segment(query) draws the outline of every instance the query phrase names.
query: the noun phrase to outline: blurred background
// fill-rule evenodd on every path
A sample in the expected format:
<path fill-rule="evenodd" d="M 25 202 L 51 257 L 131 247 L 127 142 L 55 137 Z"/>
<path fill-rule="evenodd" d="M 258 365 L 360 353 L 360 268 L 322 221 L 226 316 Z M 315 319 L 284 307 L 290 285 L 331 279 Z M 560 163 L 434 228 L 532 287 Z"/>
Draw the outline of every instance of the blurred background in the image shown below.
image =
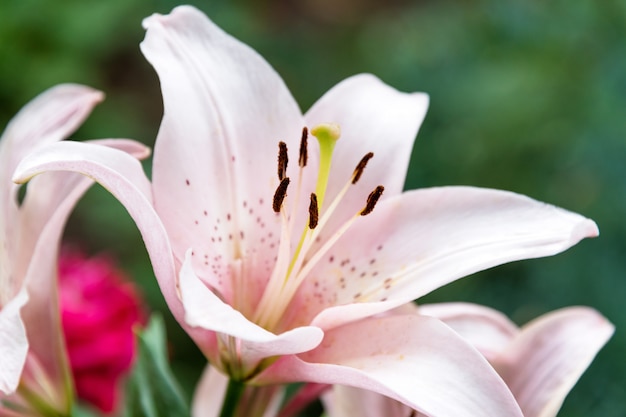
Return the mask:
<path fill-rule="evenodd" d="M 337 81 L 359 72 L 372 72 L 399 90 L 428 92 L 432 104 L 415 146 L 406 188 L 455 184 L 474 185 L 515 191 L 586 215 L 599 223 L 601 238 L 585 241 L 567 252 L 551 258 L 519 262 L 485 271 L 436 291 L 421 302 L 462 300 L 481 303 L 502 310 L 520 325 L 549 310 L 571 305 L 588 305 L 597 309 L 618 327 L 615 334 L 566 400 L 559 417 L 626 416 L 626 71 L 626 2 L 619 0 L 523 0 L 385 0 L 214 0 L 192 2 L 223 28 L 261 53 L 282 75 L 304 111 Z M 4 127 L 21 106 L 46 88 L 61 82 L 81 82 L 106 92 L 107 99 L 74 137 L 79 138 L 130 137 L 153 145 L 162 111 L 158 80 L 137 47 L 144 35 L 140 20 L 154 12 L 167 13 L 177 4 L 171 0 L 4 0 L 0 2 L 0 125 Z M 68 226 L 66 239 L 94 254 L 106 250 L 137 280 L 153 310 L 162 310 L 167 321 L 174 367 L 189 396 L 205 360 L 171 320 L 155 282 L 140 236 L 124 209 L 103 190 L 95 186 L 79 205 Z"/>

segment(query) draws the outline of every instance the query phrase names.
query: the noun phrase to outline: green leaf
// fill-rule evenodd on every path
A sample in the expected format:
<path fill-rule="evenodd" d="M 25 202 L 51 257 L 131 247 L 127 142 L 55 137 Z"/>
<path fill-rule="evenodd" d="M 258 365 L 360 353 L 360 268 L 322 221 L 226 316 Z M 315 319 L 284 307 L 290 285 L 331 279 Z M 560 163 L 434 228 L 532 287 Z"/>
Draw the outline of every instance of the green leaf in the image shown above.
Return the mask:
<path fill-rule="evenodd" d="M 178 383 L 170 370 L 167 358 L 165 330 L 163 320 L 159 315 L 153 315 L 148 326 L 138 336 L 138 356 L 127 385 L 124 415 L 128 417 L 188 417 L 190 414 L 188 405 Z"/>

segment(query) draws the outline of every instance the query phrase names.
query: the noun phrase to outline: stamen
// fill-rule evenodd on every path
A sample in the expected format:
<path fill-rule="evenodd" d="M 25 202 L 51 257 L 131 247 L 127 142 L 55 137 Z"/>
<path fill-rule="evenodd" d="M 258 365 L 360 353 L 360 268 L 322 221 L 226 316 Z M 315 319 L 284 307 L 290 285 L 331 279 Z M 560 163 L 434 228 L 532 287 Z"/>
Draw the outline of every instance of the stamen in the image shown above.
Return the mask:
<path fill-rule="evenodd" d="M 354 171 L 352 180 L 352 184 L 356 184 L 360 178 L 368 162 L 374 155 L 371 151 L 362 158 L 356 167 Z"/>
<path fill-rule="evenodd" d="M 360 215 L 363 216 L 370 214 L 373 210 L 377 202 L 382 195 L 385 188 L 381 185 L 379 185 L 369 194 L 365 208 L 360 212 Z"/>
<path fill-rule="evenodd" d="M 282 181 L 286 176 L 287 167 L 288 161 L 287 147 L 284 141 L 279 142 L 278 166 L 278 178 Z"/>
<path fill-rule="evenodd" d="M 299 155 L 299 166 L 303 168 L 307 165 L 308 159 L 308 131 L 307 127 L 303 127 L 301 140 L 300 144 Z"/>
<path fill-rule="evenodd" d="M 315 229 L 318 223 L 319 215 L 318 203 L 316 194 L 315 193 L 311 193 L 310 199 L 309 214 L 309 229 Z"/>
<path fill-rule="evenodd" d="M 281 210 L 282 204 L 285 197 L 290 180 L 289 177 L 284 177 L 281 181 L 275 192 L 273 199 L 273 210 L 278 214 Z"/>

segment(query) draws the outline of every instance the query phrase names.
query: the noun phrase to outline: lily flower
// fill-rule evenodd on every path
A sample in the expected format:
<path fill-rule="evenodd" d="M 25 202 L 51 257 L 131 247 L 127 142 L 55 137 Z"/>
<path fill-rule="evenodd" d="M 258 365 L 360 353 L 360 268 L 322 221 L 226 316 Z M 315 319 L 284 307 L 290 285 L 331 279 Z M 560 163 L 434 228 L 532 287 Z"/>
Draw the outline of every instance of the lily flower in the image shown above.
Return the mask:
<path fill-rule="evenodd" d="M 519 328 L 500 312 L 483 306 L 466 303 L 444 303 L 420 306 L 417 313 L 439 318 L 473 344 L 493 365 L 512 391 L 525 417 L 556 417 L 567 395 L 598 353 L 614 332 L 614 326 L 596 311 L 587 307 L 568 307 L 545 314 Z M 328 417 L 347 417 L 357 415 L 367 417 L 416 417 L 422 415 L 401 403 L 376 393 L 344 386 L 336 386 L 322 397 Z"/>
<path fill-rule="evenodd" d="M 103 94 L 85 86 L 67 84 L 54 87 L 40 95 L 22 109 L 8 125 L 0 141 L 0 235 L 2 243 L 0 250 L 0 415 L 46 415 L 53 411 L 66 415 L 72 403 L 72 388 L 61 326 L 56 284 L 58 245 L 65 222 L 75 203 L 92 182 L 83 176 L 65 172 L 51 173 L 37 178 L 29 184 L 22 201 L 18 201 L 18 186 L 11 181 L 14 170 L 20 161 L 29 153 L 65 138 L 77 128 L 101 99 Z M 104 140 L 93 146 L 113 146 L 137 156 L 145 157 L 150 151 L 144 146 L 128 140 Z"/>
<path fill-rule="evenodd" d="M 480 354 L 439 320 L 417 315 L 383 317 L 379 315 L 468 274 L 506 262 L 555 254 L 598 232 L 594 222 L 579 215 L 509 192 L 467 187 L 445 187 L 402 192 L 412 144 L 427 109 L 427 95 L 400 93 L 371 75 L 356 75 L 331 88 L 304 116 L 278 74 L 255 51 L 225 33 L 197 9 L 183 5 L 168 15 L 153 15 L 143 22 L 148 31 L 141 50 L 159 74 L 164 102 L 164 115 L 155 146 L 152 181 L 123 153 L 79 143 L 57 143 L 30 155 L 19 167 L 14 180 L 24 182 L 43 171 L 78 171 L 100 182 L 125 205 L 142 234 L 164 297 L 173 313 L 213 365 L 232 380 L 256 385 L 302 381 L 326 384 L 347 384 L 384 393 L 430 415 L 521 415 L 518 407 L 505 384 Z"/>

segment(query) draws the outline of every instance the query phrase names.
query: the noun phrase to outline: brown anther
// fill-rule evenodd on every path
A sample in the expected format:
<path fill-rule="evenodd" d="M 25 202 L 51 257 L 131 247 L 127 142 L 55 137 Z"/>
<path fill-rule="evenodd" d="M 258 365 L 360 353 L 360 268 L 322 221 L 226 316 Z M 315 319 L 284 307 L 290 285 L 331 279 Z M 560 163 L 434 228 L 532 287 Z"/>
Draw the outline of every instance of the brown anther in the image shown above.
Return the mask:
<path fill-rule="evenodd" d="M 277 213 L 279 213 L 281 209 L 283 201 L 286 196 L 287 192 L 287 188 L 290 181 L 289 177 L 284 177 L 281 181 L 275 192 L 273 199 L 273 206 L 272 204 L 273 210 Z"/>
<path fill-rule="evenodd" d="M 300 145 L 299 154 L 299 166 L 304 168 L 307 164 L 308 158 L 308 131 L 307 127 L 303 127 Z"/>
<path fill-rule="evenodd" d="M 383 185 L 379 185 L 369 194 L 365 208 L 360 212 L 360 215 L 363 216 L 370 214 L 373 210 L 377 202 L 383 193 L 384 189 Z"/>
<path fill-rule="evenodd" d="M 278 165 L 278 172 L 277 170 L 279 180 L 283 180 L 286 176 L 287 167 L 288 161 L 287 147 L 285 142 L 279 142 Z"/>
<path fill-rule="evenodd" d="M 315 229 L 318 223 L 319 217 L 319 213 L 317 197 L 315 193 L 311 193 L 310 199 L 309 212 L 309 229 Z"/>
<path fill-rule="evenodd" d="M 352 184 L 356 184 L 357 182 L 360 178 L 368 162 L 374 155 L 371 151 L 365 155 L 363 157 L 359 162 L 354 171 L 352 180 Z"/>

